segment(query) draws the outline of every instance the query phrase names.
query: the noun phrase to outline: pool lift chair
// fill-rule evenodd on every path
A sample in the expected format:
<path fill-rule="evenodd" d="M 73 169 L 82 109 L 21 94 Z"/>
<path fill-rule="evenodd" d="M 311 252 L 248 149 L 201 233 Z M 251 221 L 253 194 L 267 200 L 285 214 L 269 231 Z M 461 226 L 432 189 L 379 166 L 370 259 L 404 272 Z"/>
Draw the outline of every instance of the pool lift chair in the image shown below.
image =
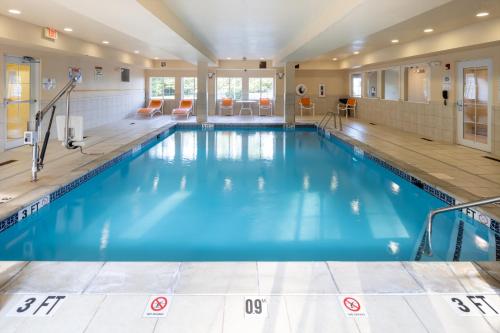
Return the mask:
<path fill-rule="evenodd" d="M 50 132 L 56 109 L 56 104 L 62 97 L 66 96 L 66 115 L 64 121 L 64 125 L 63 146 L 67 149 L 80 149 L 84 146 L 83 135 L 79 135 L 81 140 L 75 140 L 75 128 L 70 128 L 70 94 L 81 80 L 81 73 L 79 68 L 72 68 L 69 74 L 70 78 L 68 82 L 44 108 L 36 113 L 34 127 L 30 124 L 31 131 L 24 132 L 24 144 L 32 146 L 32 182 L 37 181 L 37 175 L 44 165 L 44 159 L 48 143 L 50 136 Z M 42 122 L 44 118 L 51 110 L 50 117 L 44 139 L 40 151 L 39 142 L 41 136 L 42 126 Z M 84 123 L 82 120 L 77 122 L 80 126 Z M 79 127 L 78 132 L 82 133 L 83 129 Z"/>

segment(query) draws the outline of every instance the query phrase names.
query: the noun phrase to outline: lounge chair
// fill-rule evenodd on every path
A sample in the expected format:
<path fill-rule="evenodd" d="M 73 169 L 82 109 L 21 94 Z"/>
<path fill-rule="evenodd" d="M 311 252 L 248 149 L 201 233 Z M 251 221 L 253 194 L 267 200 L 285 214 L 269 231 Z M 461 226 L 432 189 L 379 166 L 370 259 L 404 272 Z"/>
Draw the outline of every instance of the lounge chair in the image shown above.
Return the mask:
<path fill-rule="evenodd" d="M 353 116 L 355 119 L 356 115 L 356 109 L 357 103 L 356 99 L 352 98 L 348 98 L 345 104 L 340 103 L 337 105 L 337 109 L 340 116 L 340 112 L 343 111 L 345 112 L 346 118 L 348 118 L 349 112 L 351 109 L 353 112 Z"/>
<path fill-rule="evenodd" d="M 272 116 L 273 115 L 272 104 L 271 100 L 268 98 L 260 98 L 259 103 L 259 116 L 261 115 L 261 111 L 268 111 L 270 116 Z"/>
<path fill-rule="evenodd" d="M 229 110 L 230 111 L 232 116 L 234 115 L 234 103 L 232 98 L 223 98 L 220 103 L 220 115 L 225 115 L 224 112 L 225 111 Z"/>
<path fill-rule="evenodd" d="M 136 113 L 143 116 L 148 116 L 153 117 L 154 115 L 158 113 L 162 113 L 163 101 L 164 100 L 152 99 L 149 102 L 148 107 L 139 109 Z"/>
<path fill-rule="evenodd" d="M 192 113 L 193 109 L 193 100 L 184 99 L 180 101 L 179 106 L 178 108 L 174 108 L 172 111 L 172 117 L 177 116 L 186 116 L 187 120 Z"/>
<path fill-rule="evenodd" d="M 301 117 L 303 116 L 303 110 L 312 110 L 312 113 L 314 117 L 315 115 L 315 105 L 312 101 L 310 97 L 301 97 L 299 101 Z"/>

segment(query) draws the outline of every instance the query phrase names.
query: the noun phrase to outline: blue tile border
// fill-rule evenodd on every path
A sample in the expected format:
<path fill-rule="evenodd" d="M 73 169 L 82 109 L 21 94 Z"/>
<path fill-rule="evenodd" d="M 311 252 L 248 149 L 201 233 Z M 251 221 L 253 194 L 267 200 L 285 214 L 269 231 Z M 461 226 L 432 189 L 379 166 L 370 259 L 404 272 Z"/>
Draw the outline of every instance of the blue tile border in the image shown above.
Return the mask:
<path fill-rule="evenodd" d="M 328 140 L 334 142 L 339 142 L 349 149 L 353 151 L 355 155 L 361 155 L 371 160 L 400 177 L 428 193 L 449 205 L 455 205 L 458 200 L 446 193 L 406 172 L 392 165 L 380 158 L 347 141 L 346 141 L 332 133 L 326 131 L 322 129 L 318 129 L 318 133 Z M 492 218 L 484 214 L 472 209 L 461 212 L 466 215 L 495 232 L 496 236 L 500 234 L 500 223 Z M 497 242 L 497 259 L 500 254 L 500 242 Z"/>
<path fill-rule="evenodd" d="M 67 184 L 62 186 L 49 194 L 50 199 L 49 203 L 54 201 L 81 185 L 118 163 L 131 156 L 139 154 L 142 150 L 147 149 L 150 145 L 155 143 L 169 135 L 175 132 L 175 125 L 166 129 L 160 133 L 148 139 L 142 143 L 122 153 L 94 169 L 93 169 Z M 16 212 L 0 222 L 0 232 L 4 231 L 25 218 L 20 219 L 18 212 Z M 40 199 L 30 203 L 25 207 L 30 207 Z M 26 209 L 24 208 L 20 210 Z"/>

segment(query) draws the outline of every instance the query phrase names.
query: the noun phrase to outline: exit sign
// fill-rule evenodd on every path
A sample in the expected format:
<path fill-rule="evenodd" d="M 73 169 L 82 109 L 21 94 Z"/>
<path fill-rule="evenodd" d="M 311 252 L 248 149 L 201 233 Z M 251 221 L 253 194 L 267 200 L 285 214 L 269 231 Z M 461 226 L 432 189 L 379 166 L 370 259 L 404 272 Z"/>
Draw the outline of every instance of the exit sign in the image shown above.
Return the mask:
<path fill-rule="evenodd" d="M 44 37 L 48 39 L 55 40 L 58 38 L 58 34 L 57 30 L 53 28 L 47 28 L 49 27 L 45 28 L 44 29 Z"/>

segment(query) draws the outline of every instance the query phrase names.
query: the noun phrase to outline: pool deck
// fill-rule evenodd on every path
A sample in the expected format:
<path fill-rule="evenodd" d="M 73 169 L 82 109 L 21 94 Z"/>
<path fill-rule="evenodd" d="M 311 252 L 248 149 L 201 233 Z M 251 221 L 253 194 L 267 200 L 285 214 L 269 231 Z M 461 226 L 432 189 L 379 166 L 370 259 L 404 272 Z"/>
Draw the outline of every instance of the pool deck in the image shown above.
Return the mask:
<path fill-rule="evenodd" d="M 2 262 L 0 266 L 0 326 L 4 332 L 271 332 L 497 332 L 500 328 L 500 316 L 488 309 L 486 304 L 481 305 L 490 315 L 480 315 L 466 296 L 483 297 L 492 308 L 500 312 L 500 268 L 493 263 L 477 264 L 468 262 L 454 263 L 384 262 L 222 262 L 183 263 L 167 262 Z M 32 297 L 44 298 L 49 295 L 66 297 L 51 317 L 15 317 L 8 314 Z M 166 295 L 169 302 L 168 312 L 164 318 L 147 318 L 143 316 L 151 295 Z M 264 299 L 268 306 L 267 315 L 250 318 L 245 316 L 245 298 Z M 344 312 L 341 300 L 350 296 L 359 301 L 365 316 L 348 317 Z M 460 300 L 474 311 L 475 315 L 462 316 L 454 307 L 453 298 Z"/>
<path fill-rule="evenodd" d="M 480 315 L 462 316 L 450 300 L 454 297 L 470 303 L 466 296 L 485 296 L 495 310 L 500 311 L 500 262 L 479 263 L 467 262 L 441 263 L 407 262 L 209 262 L 198 263 L 100 262 L 0 262 L 0 322 L 1 332 L 220 332 L 435 332 L 500 332 L 500 315 Z M 500 163 L 483 158 L 489 154 L 460 146 L 426 141 L 415 135 L 381 126 L 348 120 L 341 133 L 332 129 L 335 134 L 460 198 L 470 200 L 500 194 Z M 83 155 L 76 151 L 68 151 L 55 141 L 50 143 L 45 166 L 37 183 L 30 182 L 30 148 L 23 147 L 1 153 L 0 161 L 17 160 L 0 168 L 0 199 L 7 201 L 0 204 L 0 216 L 16 210 L 63 185 L 143 141 L 174 122 L 167 116 L 147 120 L 129 119 L 87 131 L 86 153 L 99 155 Z M 10 311 L 31 295 L 62 295 L 67 296 L 51 317 L 12 317 Z M 162 318 L 144 318 L 143 314 L 150 295 L 169 294 L 168 314 Z M 246 296 L 265 298 L 268 305 L 268 315 L 248 319 L 244 314 L 244 300 Z M 366 312 L 366 316 L 347 317 L 340 301 L 340 297 L 351 296 L 357 298 Z M 215 117 L 208 121 L 241 123 L 258 122 L 281 123 L 283 119 L 276 117 Z M 498 220 L 500 207 L 491 206 L 485 210 Z M 309 122 L 317 119 L 304 118 L 297 121 Z"/>

